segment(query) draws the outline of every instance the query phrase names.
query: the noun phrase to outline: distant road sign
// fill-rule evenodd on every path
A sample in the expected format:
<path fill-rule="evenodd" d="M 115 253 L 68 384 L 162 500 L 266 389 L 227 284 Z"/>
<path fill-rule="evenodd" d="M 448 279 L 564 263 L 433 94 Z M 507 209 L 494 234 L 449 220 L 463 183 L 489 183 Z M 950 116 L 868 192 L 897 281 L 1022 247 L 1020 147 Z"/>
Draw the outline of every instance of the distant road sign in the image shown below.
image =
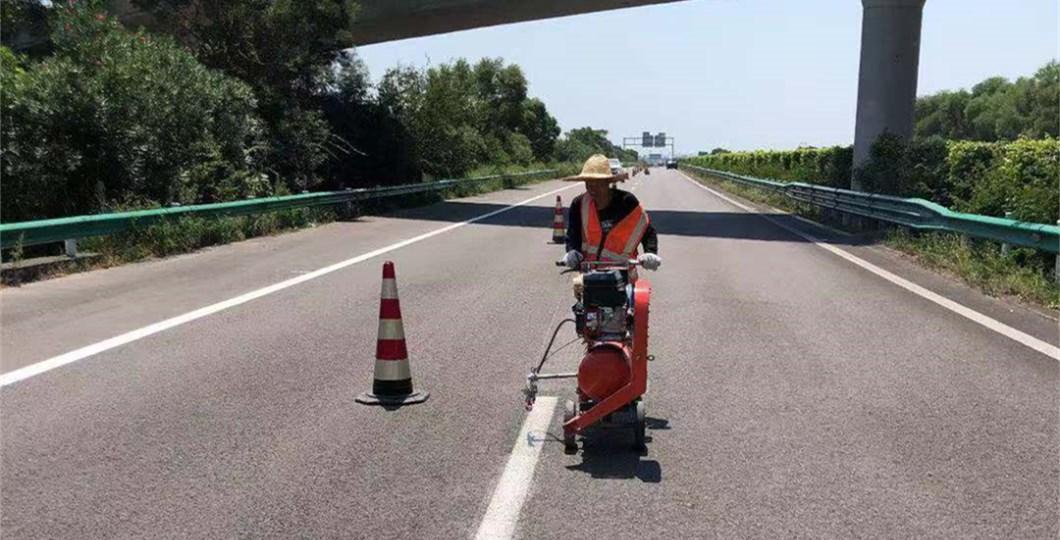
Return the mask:
<path fill-rule="evenodd" d="M 646 131 L 642 133 L 642 146 L 647 147 L 652 147 L 654 141 L 652 135 Z"/>
<path fill-rule="evenodd" d="M 664 132 L 660 132 L 655 136 L 654 141 L 654 147 L 666 147 L 666 136 Z"/>

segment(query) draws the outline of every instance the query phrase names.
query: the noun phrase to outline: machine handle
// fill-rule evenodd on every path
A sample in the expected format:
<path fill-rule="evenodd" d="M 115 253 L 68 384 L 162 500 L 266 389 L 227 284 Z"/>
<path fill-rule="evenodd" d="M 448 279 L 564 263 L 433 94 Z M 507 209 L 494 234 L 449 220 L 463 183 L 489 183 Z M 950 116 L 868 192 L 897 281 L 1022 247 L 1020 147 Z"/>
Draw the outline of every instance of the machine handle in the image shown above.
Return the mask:
<path fill-rule="evenodd" d="M 582 265 L 587 266 L 613 266 L 617 268 L 623 267 L 623 264 L 619 262 L 609 261 L 586 261 L 581 263 Z M 638 260 L 634 259 L 630 259 L 625 262 L 625 267 L 631 267 L 640 266 L 641 264 Z"/>
<path fill-rule="evenodd" d="M 608 261 L 584 261 L 580 263 L 583 266 L 613 266 L 617 268 L 629 268 L 641 265 L 640 261 L 633 259 L 626 260 L 625 266 L 618 262 Z M 566 265 L 562 260 L 554 262 L 555 266 L 560 267 L 565 267 Z"/>

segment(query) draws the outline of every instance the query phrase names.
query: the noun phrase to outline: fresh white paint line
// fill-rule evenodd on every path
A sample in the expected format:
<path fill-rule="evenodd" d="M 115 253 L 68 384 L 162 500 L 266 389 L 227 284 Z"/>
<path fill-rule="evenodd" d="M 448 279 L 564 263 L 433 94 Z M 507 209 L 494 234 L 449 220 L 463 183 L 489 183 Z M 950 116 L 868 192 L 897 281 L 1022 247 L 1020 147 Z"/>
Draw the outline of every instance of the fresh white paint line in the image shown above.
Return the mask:
<path fill-rule="evenodd" d="M 0 375 L 0 387 L 4 387 L 100 353 L 209 315 L 243 304 L 262 297 L 326 275 L 336 271 L 444 233 L 511 210 L 576 186 L 578 184 L 571 184 L 461 222 L 449 225 L 390 245 L 275 284 L 168 319 L 26 366 Z"/>
<path fill-rule="evenodd" d="M 681 175 L 692 184 L 746 211 L 754 213 L 776 225 L 878 276 L 915 294 L 1011 339 L 1054 359 L 1060 361 L 1060 348 L 1032 336 L 914 283 L 834 246 L 826 243 L 812 235 L 784 224 L 750 207 L 698 182 L 682 172 Z"/>
<path fill-rule="evenodd" d="M 506 540 L 513 537 L 523 505 L 532 482 L 535 468 L 542 449 L 548 438 L 547 431 L 558 401 L 556 397 L 542 396 L 537 398 L 534 408 L 525 420 L 514 445 L 505 468 L 491 499 L 489 506 L 476 534 L 476 540 Z"/>

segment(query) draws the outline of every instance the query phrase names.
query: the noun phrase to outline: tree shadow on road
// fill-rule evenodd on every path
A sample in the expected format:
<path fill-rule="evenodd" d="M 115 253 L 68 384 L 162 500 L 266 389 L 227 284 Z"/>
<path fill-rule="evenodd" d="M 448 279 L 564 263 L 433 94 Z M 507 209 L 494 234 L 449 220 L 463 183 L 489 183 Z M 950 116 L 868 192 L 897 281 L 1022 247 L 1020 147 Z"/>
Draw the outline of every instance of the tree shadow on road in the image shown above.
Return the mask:
<path fill-rule="evenodd" d="M 649 208 L 648 212 L 658 235 L 740 239 L 758 241 L 803 242 L 808 241 L 776 225 L 780 224 L 798 230 L 806 230 L 829 244 L 864 245 L 872 242 L 871 238 L 852 235 L 839 235 L 811 226 L 789 214 L 766 214 L 773 223 L 763 218 L 763 214 L 734 211 L 729 212 L 653 209 Z M 460 201 L 447 201 L 418 208 L 413 208 L 385 214 L 389 218 L 431 221 L 462 222 L 505 209 L 508 205 Z M 550 235 L 553 226 L 554 210 L 546 201 L 543 206 L 520 206 L 477 220 L 474 225 L 487 226 L 537 227 L 542 229 L 544 235 Z"/>

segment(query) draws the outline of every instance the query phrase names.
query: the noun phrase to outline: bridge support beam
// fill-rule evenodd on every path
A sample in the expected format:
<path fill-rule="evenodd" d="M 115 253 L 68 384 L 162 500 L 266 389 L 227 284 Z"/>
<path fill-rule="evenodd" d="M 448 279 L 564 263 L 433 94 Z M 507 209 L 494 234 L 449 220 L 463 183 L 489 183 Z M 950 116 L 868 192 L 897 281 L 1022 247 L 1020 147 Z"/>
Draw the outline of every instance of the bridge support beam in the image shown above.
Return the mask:
<path fill-rule="evenodd" d="M 868 160 L 871 144 L 885 131 L 906 139 L 912 136 L 918 72 L 922 13 L 925 0 L 863 0 L 863 15 L 857 107 L 853 159 L 855 170 Z M 852 178 L 851 189 L 858 190 L 862 187 Z"/>
<path fill-rule="evenodd" d="M 617 9 L 673 2 L 680 0 L 442 0 L 359 0 L 359 10 L 352 29 L 355 45 L 363 45 L 490 26 Z"/>

